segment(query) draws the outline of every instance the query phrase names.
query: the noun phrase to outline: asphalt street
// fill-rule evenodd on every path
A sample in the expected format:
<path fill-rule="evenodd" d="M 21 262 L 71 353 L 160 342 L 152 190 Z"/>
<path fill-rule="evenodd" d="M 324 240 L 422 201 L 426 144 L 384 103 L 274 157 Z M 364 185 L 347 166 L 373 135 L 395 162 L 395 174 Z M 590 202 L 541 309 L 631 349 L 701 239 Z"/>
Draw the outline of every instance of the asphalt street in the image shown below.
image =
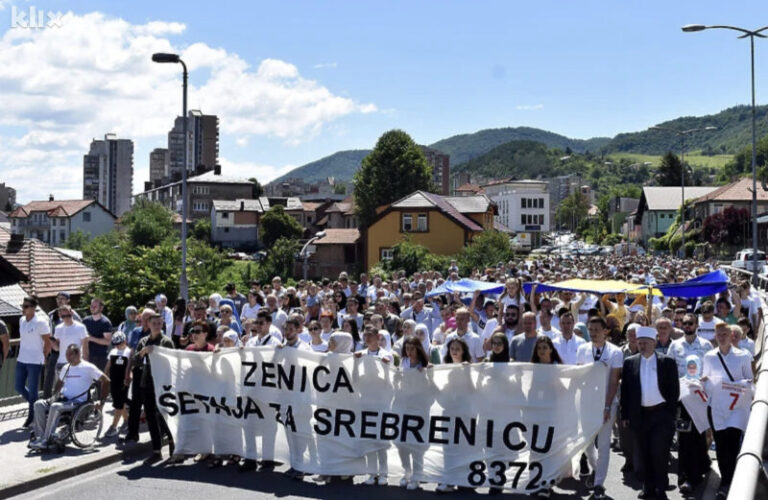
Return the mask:
<path fill-rule="evenodd" d="M 191 459 L 180 465 L 167 466 L 163 462 L 153 465 L 147 465 L 138 460 L 128 463 L 123 463 L 96 470 L 90 473 L 72 478 L 17 498 L 97 500 L 126 498 L 137 499 L 152 499 L 176 497 L 185 499 L 263 499 L 286 498 L 290 499 L 365 498 L 369 500 L 432 497 L 481 497 L 488 491 L 481 488 L 478 493 L 456 492 L 449 494 L 434 493 L 435 484 L 424 485 L 422 491 L 409 491 L 395 486 L 395 478 L 390 478 L 390 487 L 340 484 L 321 485 L 308 478 L 301 481 L 288 478 L 281 473 L 286 467 L 278 468 L 276 472 L 240 473 L 234 465 L 212 470 L 203 464 L 195 464 Z M 639 485 L 631 475 L 624 475 L 619 471 L 624 461 L 620 454 L 613 452 L 606 486 L 608 497 L 617 500 L 637 499 Z M 568 479 L 553 490 L 552 499 L 587 499 L 589 495 L 576 480 Z M 708 484 L 702 486 L 695 498 L 707 500 L 713 498 L 719 479 L 716 471 L 711 471 Z M 683 498 L 676 489 L 668 492 L 669 497 L 674 500 Z M 504 495 L 504 498 L 516 499 L 531 498 L 524 495 Z M 356 483 L 362 482 L 365 478 L 361 476 L 354 479 Z M 670 482 L 675 485 L 676 477 L 670 474 Z"/>

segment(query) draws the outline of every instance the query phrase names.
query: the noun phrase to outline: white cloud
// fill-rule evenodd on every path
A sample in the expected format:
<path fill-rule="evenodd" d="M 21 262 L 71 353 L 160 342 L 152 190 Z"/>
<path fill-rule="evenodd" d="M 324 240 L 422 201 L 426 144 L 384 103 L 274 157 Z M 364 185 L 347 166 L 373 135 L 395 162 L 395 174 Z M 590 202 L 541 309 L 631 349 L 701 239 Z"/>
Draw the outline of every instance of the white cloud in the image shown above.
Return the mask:
<path fill-rule="evenodd" d="M 336 62 L 327 62 L 325 63 L 319 63 L 314 65 L 313 68 L 318 69 L 333 69 L 337 67 L 338 66 Z"/>
<path fill-rule="evenodd" d="M 544 108 L 544 104 L 525 104 L 523 105 L 518 105 L 514 108 L 517 110 L 540 110 Z"/>
<path fill-rule="evenodd" d="M 177 65 L 152 63 L 150 55 L 155 52 L 181 53 L 192 75 L 189 93 L 189 106 L 219 116 L 222 136 L 233 135 L 238 146 L 245 147 L 253 136 L 271 138 L 293 146 L 319 135 L 326 124 L 348 114 L 376 112 L 377 106 L 337 95 L 317 81 L 302 77 L 298 68 L 289 62 L 268 58 L 252 64 L 235 53 L 200 42 L 181 47 L 171 39 L 186 29 L 184 23 L 152 21 L 140 26 L 99 13 L 78 15 L 68 12 L 62 19 L 61 28 L 40 30 L 8 29 L 0 39 L 0 127 L 23 131 L 17 135 L 0 134 L 0 177 L 18 190 L 20 201 L 44 197 L 52 189 L 58 198 L 79 198 L 82 194 L 82 159 L 92 138 L 111 132 L 136 141 L 135 152 L 164 146 L 175 116 L 179 113 L 181 68 Z M 229 163 L 233 166 L 258 170 L 260 179 L 277 177 L 285 168 L 250 164 Z M 141 186 L 145 179 L 147 158 L 134 154 L 134 187 Z M 46 178 L 46 183 L 29 182 L 36 178 Z"/>
<path fill-rule="evenodd" d="M 222 166 L 222 170 L 228 176 L 246 178 L 256 177 L 262 185 L 265 184 L 297 167 L 296 165 L 285 165 L 277 167 L 276 166 L 262 165 L 251 162 L 243 162 L 231 161 L 223 157 L 219 159 Z"/>

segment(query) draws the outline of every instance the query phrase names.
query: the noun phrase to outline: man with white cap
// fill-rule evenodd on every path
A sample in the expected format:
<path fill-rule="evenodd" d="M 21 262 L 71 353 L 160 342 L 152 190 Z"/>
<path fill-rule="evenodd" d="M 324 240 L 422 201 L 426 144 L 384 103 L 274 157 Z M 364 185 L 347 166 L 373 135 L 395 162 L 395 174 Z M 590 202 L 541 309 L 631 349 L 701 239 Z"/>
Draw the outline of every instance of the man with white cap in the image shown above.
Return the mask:
<path fill-rule="evenodd" d="M 675 429 L 675 414 L 676 404 L 679 398 L 679 383 L 677 365 L 671 357 L 656 352 L 657 335 L 655 329 L 650 327 L 639 327 L 636 332 L 639 353 L 629 357 L 624 361 L 622 372 L 621 405 L 622 425 L 631 429 L 635 434 L 639 448 L 642 473 L 643 490 L 639 498 L 660 500 L 667 499 L 666 491 L 668 486 L 669 454 Z"/>

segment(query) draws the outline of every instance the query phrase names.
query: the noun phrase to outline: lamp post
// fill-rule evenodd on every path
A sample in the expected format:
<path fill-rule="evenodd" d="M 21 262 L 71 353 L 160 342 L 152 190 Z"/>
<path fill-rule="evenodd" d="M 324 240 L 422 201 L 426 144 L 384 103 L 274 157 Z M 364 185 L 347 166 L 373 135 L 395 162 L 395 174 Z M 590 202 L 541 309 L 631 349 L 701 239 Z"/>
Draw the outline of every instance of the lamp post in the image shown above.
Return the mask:
<path fill-rule="evenodd" d="M 757 264 L 758 254 L 757 208 L 757 186 L 756 163 L 756 127 L 754 61 L 754 41 L 755 37 L 762 38 L 767 38 L 761 32 L 768 30 L 768 26 L 763 27 L 756 30 L 749 30 L 737 27 L 722 25 L 716 25 L 710 26 L 693 24 L 684 26 L 681 28 L 683 32 L 697 32 L 709 29 L 727 29 L 736 31 L 742 34 L 739 39 L 749 37 L 750 41 L 751 67 L 751 102 L 752 134 L 752 153 L 751 157 L 752 177 L 752 198 L 751 215 L 752 219 L 753 265 L 753 285 L 758 286 L 758 268 Z"/>
<path fill-rule="evenodd" d="M 713 126 L 702 127 L 684 130 L 679 130 L 667 127 L 659 126 L 655 126 L 650 128 L 652 130 L 662 131 L 671 133 L 681 138 L 681 227 L 681 246 L 683 258 L 685 258 L 685 164 L 684 160 L 685 152 L 685 137 L 694 133 L 702 131 L 708 131 L 717 130 L 717 128 Z"/>
<path fill-rule="evenodd" d="M 182 216 L 181 239 L 182 257 L 180 283 L 180 291 L 182 298 L 187 302 L 189 298 L 188 291 L 187 266 L 187 220 L 188 216 L 187 195 L 187 174 L 188 152 L 188 139 L 187 102 L 188 76 L 187 66 L 178 54 L 162 53 L 156 53 L 152 55 L 152 61 L 158 63 L 178 63 L 182 65 L 183 71 L 183 101 L 182 108 L 184 145 L 182 179 Z"/>
<path fill-rule="evenodd" d="M 315 234 L 315 236 L 308 240 L 299 253 L 299 255 L 303 260 L 302 268 L 303 278 L 306 282 L 308 273 L 309 266 L 308 259 L 309 258 L 308 247 L 315 241 L 322 238 L 326 235 L 326 231 L 320 231 Z"/>

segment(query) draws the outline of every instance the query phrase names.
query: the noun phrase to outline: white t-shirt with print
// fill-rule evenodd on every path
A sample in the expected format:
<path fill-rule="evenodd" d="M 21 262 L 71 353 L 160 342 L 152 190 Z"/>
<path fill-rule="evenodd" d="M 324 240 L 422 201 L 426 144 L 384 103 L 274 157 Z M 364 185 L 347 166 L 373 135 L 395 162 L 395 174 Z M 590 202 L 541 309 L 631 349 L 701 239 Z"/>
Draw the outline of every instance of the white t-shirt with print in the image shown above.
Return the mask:
<path fill-rule="evenodd" d="M 73 366 L 69 364 L 62 368 L 59 378 L 63 381 L 63 386 L 61 391 L 61 395 L 68 400 L 84 401 L 88 398 L 86 392 L 93 382 L 97 380 L 102 376 L 102 372 L 94 365 L 86 361 L 82 361 L 77 365 Z"/>
<path fill-rule="evenodd" d="M 48 319 L 43 320 L 35 314 L 29 322 L 22 316 L 19 321 L 20 341 L 19 353 L 17 358 L 17 362 L 42 365 L 45 361 L 43 336 L 50 334 L 50 329 Z"/>

